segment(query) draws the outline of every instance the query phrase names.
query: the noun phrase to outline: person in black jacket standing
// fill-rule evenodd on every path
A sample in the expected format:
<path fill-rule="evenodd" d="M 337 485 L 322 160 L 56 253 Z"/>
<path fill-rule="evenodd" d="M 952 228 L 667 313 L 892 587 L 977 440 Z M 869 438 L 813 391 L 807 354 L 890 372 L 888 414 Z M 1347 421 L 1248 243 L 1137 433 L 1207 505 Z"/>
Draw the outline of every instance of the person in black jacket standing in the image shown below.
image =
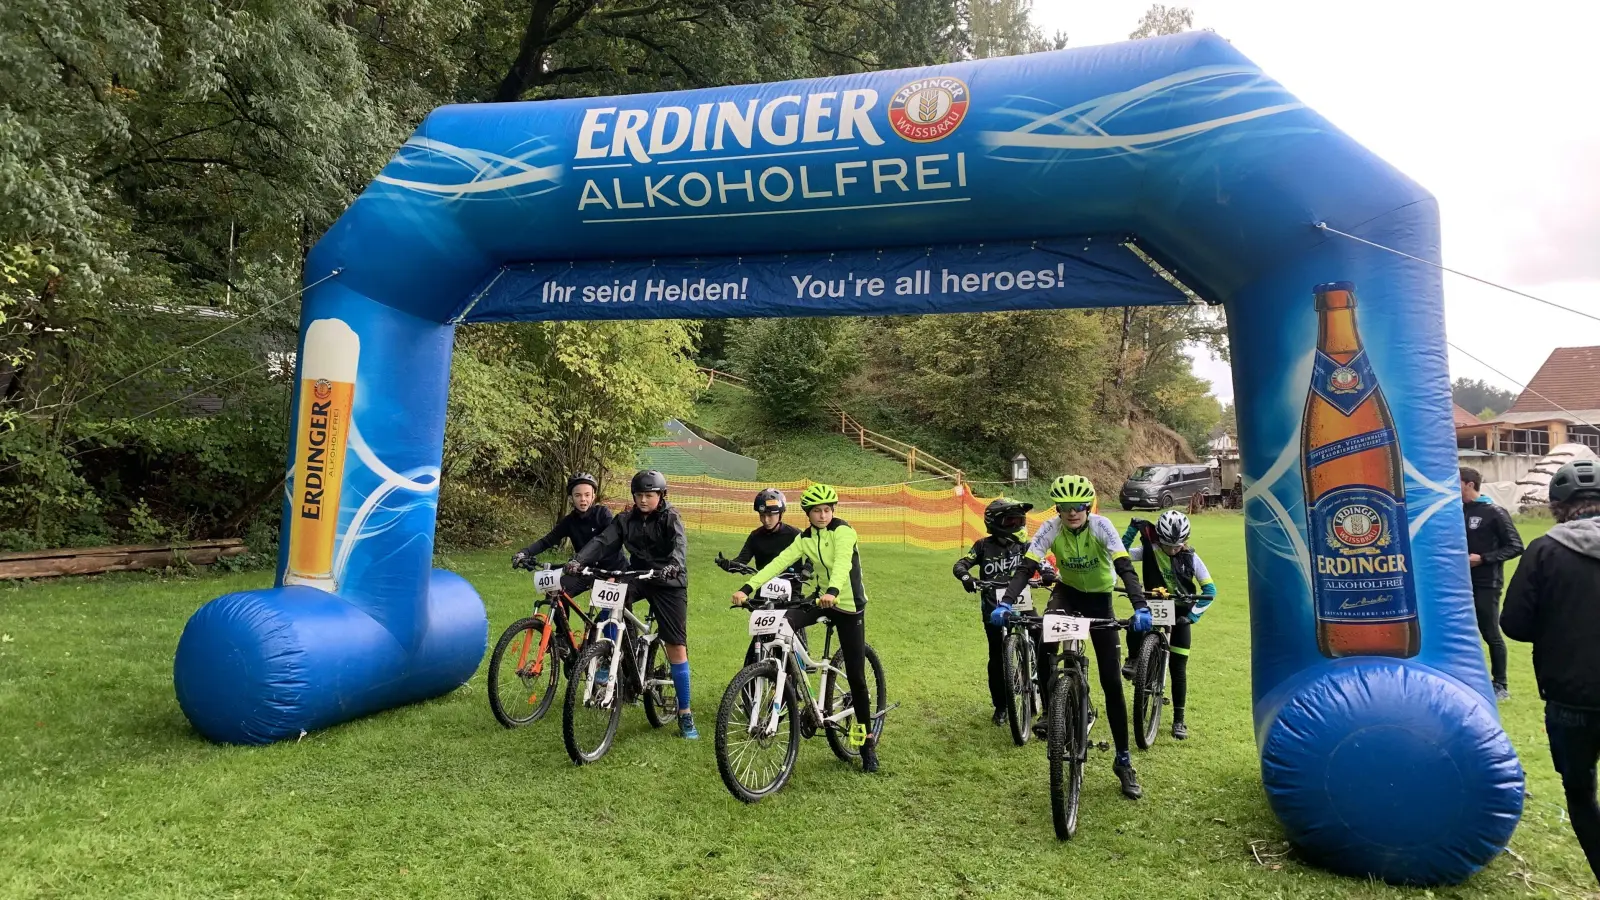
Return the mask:
<path fill-rule="evenodd" d="M 777 488 L 765 488 L 755 495 L 753 506 L 759 517 L 759 526 L 748 535 L 739 554 L 729 561 L 719 553 L 715 563 L 725 571 L 734 572 L 734 566 L 749 566 L 753 563 L 755 571 L 763 569 L 774 559 L 789 547 L 800 534 L 800 530 L 782 521 L 788 505 L 785 495 Z M 756 639 L 752 638 L 748 646 L 744 661 L 746 667 L 755 661 Z M 785 571 L 785 575 L 798 572 L 806 566 L 798 564 Z M 805 629 L 800 629 L 799 634 L 802 644 L 806 644 Z"/>
<path fill-rule="evenodd" d="M 690 677 L 686 646 L 687 624 L 687 545 L 683 522 L 677 510 L 667 501 L 668 480 L 660 472 L 649 470 L 634 474 L 630 487 L 635 504 L 613 519 L 610 525 L 581 549 L 567 566 L 569 573 L 593 566 L 625 546 L 633 569 L 654 569 L 657 577 L 630 585 L 629 600 L 648 599 L 669 664 L 678 706 L 677 717 L 681 736 L 691 740 L 699 737 L 690 709 Z"/>
<path fill-rule="evenodd" d="M 1509 700 L 1506 648 L 1498 626 L 1504 563 L 1521 555 L 1524 549 L 1521 538 L 1508 512 L 1480 493 L 1481 476 L 1475 469 L 1463 467 L 1460 471 L 1460 488 L 1463 504 L 1476 618 L 1482 636 L 1489 649 L 1493 687 L 1497 700 Z"/>
<path fill-rule="evenodd" d="M 548 533 L 514 555 L 512 561 L 513 568 L 534 569 L 538 555 L 561 544 L 563 540 L 569 541 L 574 551 L 583 547 L 610 524 L 614 516 L 611 510 L 598 502 L 599 483 L 595 476 L 586 472 L 573 475 L 567 482 L 567 492 L 573 509 L 557 522 Z M 575 598 L 589 590 L 594 579 L 571 574 L 563 574 L 561 582 L 562 590 L 570 597 Z M 628 566 L 620 548 L 599 562 L 601 568 L 620 570 Z"/>
<path fill-rule="evenodd" d="M 1596 764 L 1600 757 L 1600 668 L 1593 660 L 1600 642 L 1600 530 L 1600 462 L 1590 459 L 1570 462 L 1560 468 L 1549 484 L 1550 508 L 1558 524 L 1545 535 L 1532 541 L 1512 578 L 1500 624 L 1509 638 L 1533 643 L 1533 662 L 1540 695 L 1546 701 L 1545 720 L 1553 765 L 1562 778 L 1570 820 L 1593 873 L 1600 879 L 1600 806 L 1596 799 Z"/>

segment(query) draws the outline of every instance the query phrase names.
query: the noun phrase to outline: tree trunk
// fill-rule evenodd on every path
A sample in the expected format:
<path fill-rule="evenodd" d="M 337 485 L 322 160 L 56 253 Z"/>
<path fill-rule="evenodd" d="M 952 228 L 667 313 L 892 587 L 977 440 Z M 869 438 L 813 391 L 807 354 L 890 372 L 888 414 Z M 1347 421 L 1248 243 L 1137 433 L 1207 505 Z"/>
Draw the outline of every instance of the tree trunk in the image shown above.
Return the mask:
<path fill-rule="evenodd" d="M 550 31 L 550 21 L 556 6 L 556 0 L 535 0 L 530 10 L 528 23 L 522 36 L 517 57 L 493 96 L 493 102 L 514 102 L 521 99 L 523 94 L 542 71 L 545 51 L 554 38 Z"/>

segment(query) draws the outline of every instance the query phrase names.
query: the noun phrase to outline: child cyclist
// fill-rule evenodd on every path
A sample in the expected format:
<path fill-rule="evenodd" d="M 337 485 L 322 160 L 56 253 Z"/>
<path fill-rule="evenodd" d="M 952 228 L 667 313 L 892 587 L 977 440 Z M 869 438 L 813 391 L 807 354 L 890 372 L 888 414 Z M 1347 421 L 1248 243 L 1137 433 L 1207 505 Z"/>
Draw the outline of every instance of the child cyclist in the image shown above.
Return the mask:
<path fill-rule="evenodd" d="M 1026 539 L 1026 515 L 1032 504 L 999 497 L 985 508 L 984 521 L 987 536 L 976 541 L 968 551 L 954 563 L 952 572 L 968 593 L 980 593 L 979 581 L 1009 580 L 1021 562 L 1028 547 Z M 991 587 L 982 587 L 980 600 L 988 651 L 987 680 L 993 710 L 992 721 L 995 726 L 1004 725 L 1008 719 L 1011 693 L 1004 676 L 1004 626 L 989 621 L 996 605 L 995 590 Z"/>
<path fill-rule="evenodd" d="M 514 555 L 512 561 L 513 568 L 533 569 L 536 565 L 538 556 L 547 550 L 559 546 L 563 540 L 569 541 L 574 551 L 579 550 L 609 525 L 614 517 L 612 511 L 598 502 L 598 480 L 591 474 L 582 471 L 567 480 L 567 492 L 572 508 L 548 533 Z M 594 579 L 563 573 L 561 581 L 562 591 L 574 598 L 589 590 Z M 621 550 L 617 549 L 597 563 L 600 568 L 619 570 L 627 568 L 627 562 Z"/>
<path fill-rule="evenodd" d="M 1108 519 L 1090 512 L 1095 502 L 1095 487 L 1083 476 L 1063 475 L 1053 481 L 1050 493 L 1057 515 L 1042 523 L 1008 585 L 1008 596 L 1016 596 L 1048 553 L 1055 553 L 1059 575 L 1047 609 L 1088 618 L 1113 618 L 1113 587 L 1120 576 L 1135 610 L 1131 627 L 1140 634 L 1151 629 L 1151 616 L 1138 577 L 1116 529 Z M 1105 711 L 1117 752 L 1113 767 L 1125 796 L 1134 800 L 1142 796 L 1128 748 L 1127 708 L 1120 677 L 1120 643 L 1114 630 L 1097 629 L 1090 632 L 1100 684 L 1105 695 Z M 1055 655 L 1054 645 L 1043 644 L 1039 656 L 1039 674 L 1048 702 Z M 993 620 L 1001 623 L 1011 607 L 1003 602 L 996 607 Z M 1036 733 L 1043 731 L 1043 718 L 1034 727 Z"/>
<path fill-rule="evenodd" d="M 699 737 L 690 708 L 690 673 L 686 647 L 687 617 L 687 547 L 683 522 L 676 509 L 667 500 L 668 483 L 662 473 L 652 470 L 635 473 L 630 486 L 635 505 L 614 518 L 607 528 L 581 548 L 567 567 L 570 574 L 612 557 L 619 548 L 626 548 L 633 568 L 657 570 L 657 577 L 630 585 L 629 600 L 648 599 L 668 660 L 678 706 L 677 719 L 681 737 L 693 740 Z"/>
<path fill-rule="evenodd" d="M 1196 624 L 1215 598 L 1216 588 L 1203 561 L 1188 543 L 1191 530 L 1188 516 L 1174 509 L 1164 512 L 1154 524 L 1141 519 L 1132 520 L 1122 539 L 1128 545 L 1137 534 L 1141 541 L 1129 550 L 1132 561 L 1141 563 L 1143 580 L 1147 595 L 1163 596 L 1168 593 L 1199 596 L 1191 611 L 1177 619 L 1170 634 L 1169 668 L 1173 709 L 1171 732 L 1174 739 L 1185 740 L 1188 734 L 1185 719 L 1188 661 L 1192 642 L 1192 626 Z M 1122 671 L 1125 678 L 1132 680 L 1134 663 L 1145 635 L 1128 635 L 1128 660 Z"/>
<path fill-rule="evenodd" d="M 803 492 L 800 503 L 811 524 L 794 542 L 731 596 L 734 605 L 743 606 L 754 589 L 801 560 L 810 562 L 825 587 L 815 606 L 798 607 L 789 611 L 788 620 L 796 630 L 810 626 L 822 618 L 828 618 L 838 634 L 854 708 L 856 723 L 864 726 L 869 734 L 860 750 L 863 772 L 877 772 L 877 729 L 865 673 L 864 609 L 867 599 L 860 566 L 857 533 L 845 521 L 834 516 L 838 495 L 831 486 L 815 483 Z"/>
<path fill-rule="evenodd" d="M 715 563 L 725 571 L 732 572 L 735 565 L 747 567 L 753 560 L 756 570 L 762 569 L 789 547 L 800 533 L 795 527 L 782 521 L 787 508 L 786 496 L 775 488 L 767 488 L 757 493 L 753 504 L 759 518 L 759 526 L 749 534 L 739 554 L 732 561 L 719 555 Z M 755 640 L 751 639 L 743 664 L 747 666 L 755 661 Z M 798 565 L 787 568 L 783 574 L 791 574 L 804 567 Z M 801 638 L 804 643 L 804 632 L 800 631 Z"/>

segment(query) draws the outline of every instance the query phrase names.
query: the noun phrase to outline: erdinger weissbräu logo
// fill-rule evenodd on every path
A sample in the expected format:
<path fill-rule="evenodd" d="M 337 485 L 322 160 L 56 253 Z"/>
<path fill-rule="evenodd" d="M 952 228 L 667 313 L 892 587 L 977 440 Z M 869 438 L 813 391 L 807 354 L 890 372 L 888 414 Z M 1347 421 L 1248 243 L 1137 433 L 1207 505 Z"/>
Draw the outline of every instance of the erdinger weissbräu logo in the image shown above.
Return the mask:
<path fill-rule="evenodd" d="M 316 400 L 321 401 L 326 401 L 332 396 L 332 382 L 328 379 L 317 379 L 313 385 L 313 394 Z"/>
<path fill-rule="evenodd" d="M 969 104 L 970 95 L 967 85 L 958 78 L 937 76 L 908 83 L 895 92 L 888 106 L 888 116 L 891 128 L 902 137 L 913 142 L 930 142 L 944 138 L 955 130 L 964 118 Z"/>
<path fill-rule="evenodd" d="M 1352 394 L 1362 390 L 1362 381 L 1360 373 L 1351 366 L 1341 366 L 1333 370 L 1329 377 L 1329 389 L 1332 394 Z"/>
<path fill-rule="evenodd" d="M 1330 546 L 1345 553 L 1376 553 L 1375 545 L 1382 546 L 1387 544 L 1385 524 L 1380 513 L 1371 506 L 1360 503 L 1352 503 L 1337 510 L 1330 523 Z"/>

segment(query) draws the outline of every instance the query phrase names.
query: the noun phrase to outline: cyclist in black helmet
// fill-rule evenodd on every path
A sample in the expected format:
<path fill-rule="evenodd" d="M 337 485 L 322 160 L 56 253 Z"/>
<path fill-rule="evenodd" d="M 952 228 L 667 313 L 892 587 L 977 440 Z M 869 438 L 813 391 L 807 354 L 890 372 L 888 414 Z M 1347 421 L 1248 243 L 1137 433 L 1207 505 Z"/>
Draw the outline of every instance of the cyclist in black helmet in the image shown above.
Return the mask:
<path fill-rule="evenodd" d="M 569 571 L 596 564 L 625 546 L 634 569 L 656 569 L 658 577 L 630 585 L 629 602 L 648 599 L 669 663 L 679 707 L 677 716 L 680 733 L 686 740 L 699 738 L 690 708 L 690 678 L 686 645 L 687 631 L 687 547 L 683 520 L 667 499 L 668 485 L 664 474 L 647 469 L 634 475 L 631 484 L 634 505 L 616 517 L 610 525 L 579 551 L 568 565 Z"/>
<path fill-rule="evenodd" d="M 979 581 L 1009 581 L 1028 548 L 1026 533 L 1026 513 L 1032 509 L 1032 504 L 999 497 L 985 508 L 984 521 L 988 536 L 976 541 L 968 551 L 954 563 L 953 573 L 968 593 L 980 593 Z M 987 680 L 993 710 L 992 721 L 995 726 L 1005 725 L 1009 716 L 1010 690 L 1004 675 L 1004 649 L 1005 627 L 989 622 L 996 604 L 995 589 L 981 588 L 982 621 L 988 647 Z"/>
<path fill-rule="evenodd" d="M 760 570 L 788 548 L 801 531 L 782 520 L 787 508 L 787 499 L 781 491 L 775 488 L 765 488 L 755 496 L 753 506 L 759 517 L 759 526 L 749 534 L 739 554 L 731 560 L 718 555 L 715 563 L 725 571 L 733 571 L 734 566 L 747 566 L 753 564 L 755 569 Z M 752 639 L 747 650 L 744 664 L 748 666 L 755 661 L 755 640 Z M 803 563 L 797 563 L 782 574 L 789 574 L 806 567 Z M 805 632 L 800 631 L 801 641 L 805 641 Z"/>
<path fill-rule="evenodd" d="M 608 526 L 614 517 L 612 511 L 599 502 L 599 483 L 593 474 L 583 472 L 574 475 L 567 481 L 567 492 L 572 508 L 548 533 L 515 554 L 512 560 L 513 567 L 531 569 L 536 566 L 538 556 L 547 550 L 560 546 L 563 540 L 569 541 L 574 551 L 580 549 Z M 562 590 L 574 599 L 590 589 L 593 579 L 565 573 L 562 578 Z M 608 569 L 627 569 L 627 562 L 620 549 L 599 562 L 599 566 Z"/>

